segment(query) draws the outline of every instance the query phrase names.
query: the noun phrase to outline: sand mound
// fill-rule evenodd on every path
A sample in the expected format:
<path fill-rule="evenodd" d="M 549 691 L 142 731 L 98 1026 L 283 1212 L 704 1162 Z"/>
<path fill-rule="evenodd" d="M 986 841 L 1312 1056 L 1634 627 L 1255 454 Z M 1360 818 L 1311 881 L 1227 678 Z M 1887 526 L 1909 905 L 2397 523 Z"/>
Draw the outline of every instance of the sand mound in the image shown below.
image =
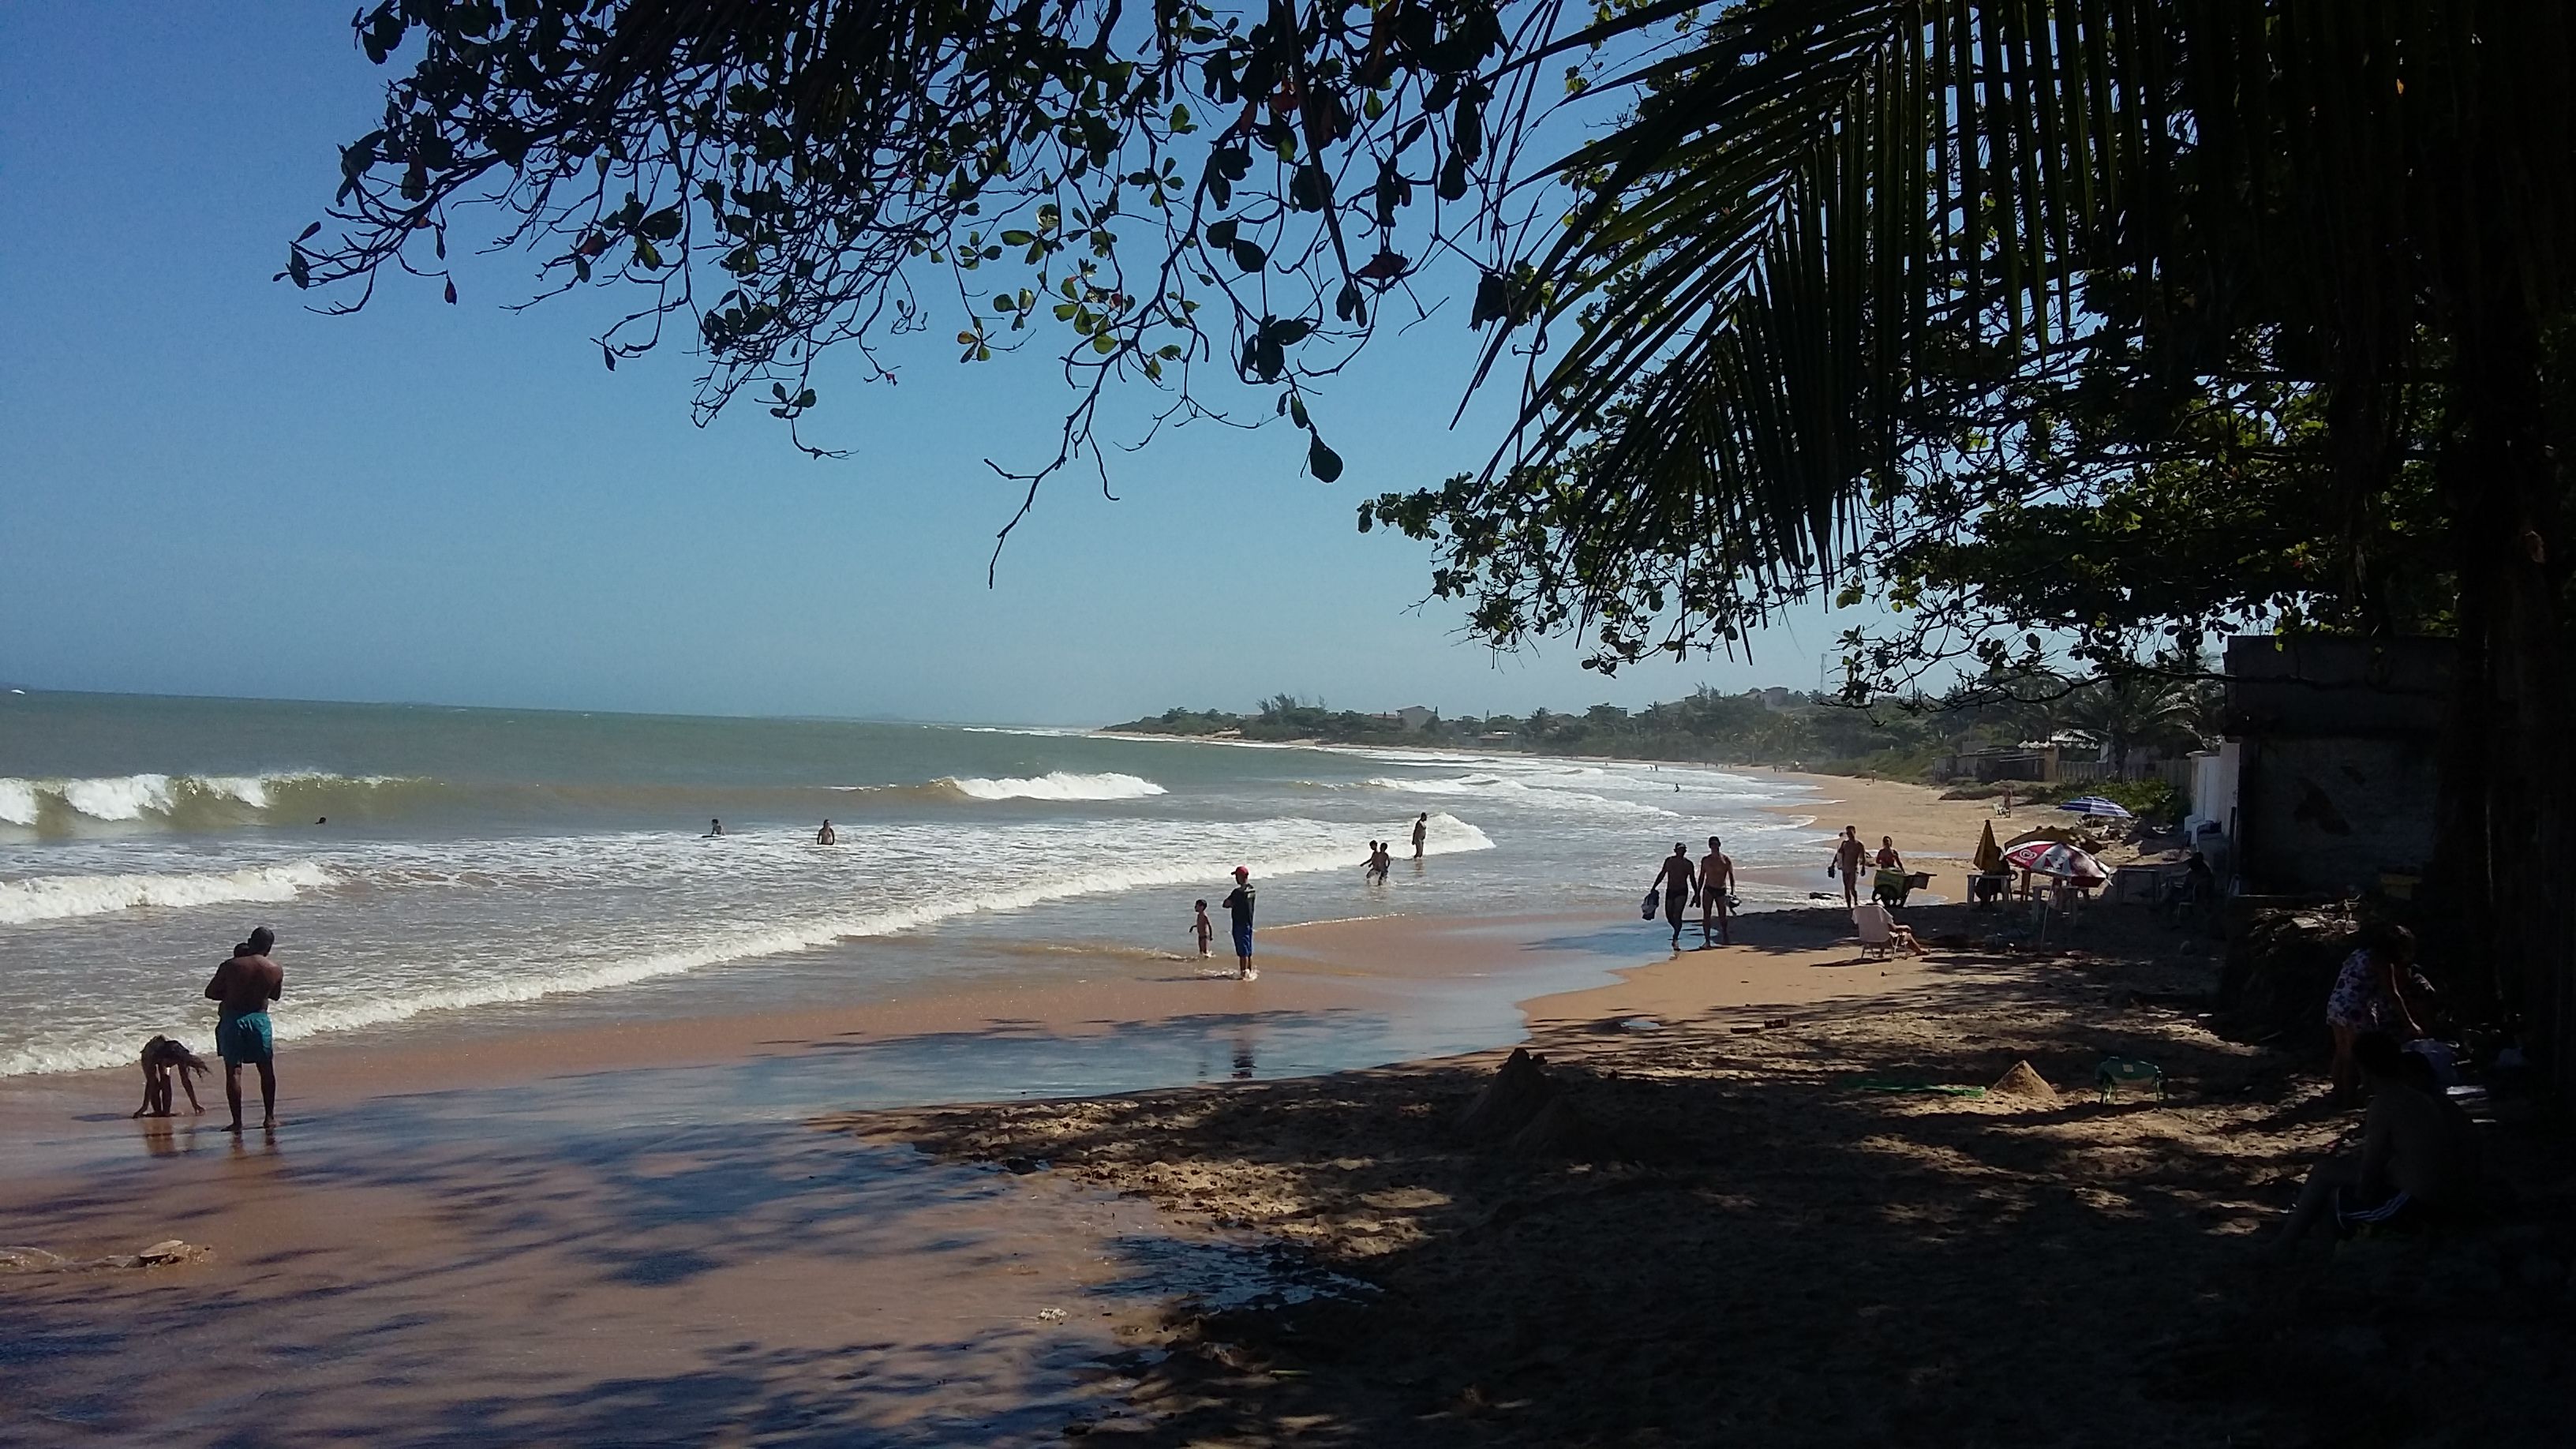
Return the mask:
<path fill-rule="evenodd" d="M 119 1254 L 87 1259 L 68 1259 L 45 1250 L 29 1247 L 0 1247 L 0 1271 L 24 1273 L 43 1272 L 72 1272 L 102 1269 L 128 1269 L 202 1262 L 212 1258 L 212 1250 L 174 1238 L 154 1243 L 133 1254 Z"/>
<path fill-rule="evenodd" d="M 1562 1090 L 1544 1071 L 1544 1058 L 1516 1047 L 1493 1077 L 1460 1114 L 1454 1126 L 1460 1135 L 1476 1143 L 1512 1140 L 1533 1123 Z"/>
<path fill-rule="evenodd" d="M 2038 1073 L 2027 1060 L 2020 1060 L 1990 1088 L 1990 1092 L 1997 1095 L 2041 1102 L 2054 1103 L 2058 1098 L 2057 1090 Z"/>
<path fill-rule="evenodd" d="M 1601 1121 L 1578 1108 L 1562 1083 L 1545 1072 L 1545 1058 L 1516 1048 L 1455 1121 L 1456 1132 L 1470 1141 L 1520 1156 L 1597 1161 L 1629 1160 L 1639 1155 L 1628 1134 L 1615 1124 Z"/>

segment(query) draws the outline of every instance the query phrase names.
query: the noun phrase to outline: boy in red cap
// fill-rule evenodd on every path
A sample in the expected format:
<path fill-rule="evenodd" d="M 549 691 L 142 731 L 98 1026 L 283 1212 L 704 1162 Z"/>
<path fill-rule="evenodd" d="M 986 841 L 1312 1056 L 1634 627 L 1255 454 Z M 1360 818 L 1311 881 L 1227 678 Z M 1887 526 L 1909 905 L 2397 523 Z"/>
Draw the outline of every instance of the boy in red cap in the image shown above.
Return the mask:
<path fill-rule="evenodd" d="M 1231 914 L 1233 939 L 1238 960 L 1238 975 L 1241 980 L 1254 980 L 1257 974 L 1252 965 L 1252 939 L 1255 891 L 1249 880 L 1248 868 L 1239 866 L 1233 872 L 1236 882 L 1234 890 L 1222 902 Z"/>

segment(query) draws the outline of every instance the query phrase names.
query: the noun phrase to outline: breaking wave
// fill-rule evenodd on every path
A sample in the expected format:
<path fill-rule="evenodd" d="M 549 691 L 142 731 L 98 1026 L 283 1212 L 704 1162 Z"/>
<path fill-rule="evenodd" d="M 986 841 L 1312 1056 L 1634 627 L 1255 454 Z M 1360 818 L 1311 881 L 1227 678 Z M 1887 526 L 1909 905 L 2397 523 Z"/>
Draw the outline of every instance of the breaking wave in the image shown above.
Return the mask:
<path fill-rule="evenodd" d="M 1144 798 L 1168 793 L 1162 785 L 1137 776 L 1115 772 L 1091 774 L 1058 771 L 1035 777 L 948 777 L 936 783 L 955 794 L 971 799 L 987 801 L 1022 799 L 1053 801 L 1112 801 Z"/>
<path fill-rule="evenodd" d="M 0 883 L 0 925 L 15 925 L 148 907 L 185 908 L 231 903 L 287 901 L 304 891 L 333 885 L 337 877 L 317 863 L 301 863 L 247 868 L 228 873 L 151 875 L 141 874 L 44 876 Z"/>
<path fill-rule="evenodd" d="M 1671 816 L 1674 812 L 1658 806 L 1581 790 L 1532 786 L 1514 778 L 1486 774 L 1449 779 L 1377 777 L 1361 782 L 1362 787 L 1436 796 L 1506 799 L 1529 805 L 1556 806 L 1628 815 Z"/>
<path fill-rule="evenodd" d="M 390 791 L 430 786 L 435 782 L 389 777 L 355 777 L 319 772 L 280 772 L 251 775 L 204 775 L 144 773 L 108 777 L 31 779 L 0 776 L 0 823 L 38 829 L 72 828 L 82 822 L 105 823 L 142 822 L 200 828 L 249 823 L 271 818 L 285 820 L 358 811 Z"/>

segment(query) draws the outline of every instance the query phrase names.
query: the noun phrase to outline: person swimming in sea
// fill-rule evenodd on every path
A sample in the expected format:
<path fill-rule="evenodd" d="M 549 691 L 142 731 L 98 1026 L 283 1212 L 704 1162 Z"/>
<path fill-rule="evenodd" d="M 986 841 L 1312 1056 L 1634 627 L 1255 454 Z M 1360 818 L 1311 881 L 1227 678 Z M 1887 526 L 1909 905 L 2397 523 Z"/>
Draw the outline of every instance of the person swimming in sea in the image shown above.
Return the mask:
<path fill-rule="evenodd" d="M 701 838 L 713 838 L 723 836 L 725 832 L 720 820 L 711 818 L 709 829 Z"/>
<path fill-rule="evenodd" d="M 837 845 L 837 833 L 828 818 L 823 820 L 814 842 L 821 845 Z"/>

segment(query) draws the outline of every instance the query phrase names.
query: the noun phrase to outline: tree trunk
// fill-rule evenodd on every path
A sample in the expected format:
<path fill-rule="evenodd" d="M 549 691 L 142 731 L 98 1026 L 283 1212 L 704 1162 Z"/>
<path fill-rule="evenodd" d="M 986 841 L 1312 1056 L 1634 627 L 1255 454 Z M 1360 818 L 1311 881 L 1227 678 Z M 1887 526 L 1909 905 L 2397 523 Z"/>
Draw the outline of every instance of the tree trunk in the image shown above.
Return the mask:
<path fill-rule="evenodd" d="M 2575 866 L 2568 755 L 2570 650 L 2556 585 L 2570 541 L 2559 527 L 2555 466 L 2548 453 L 2537 324 L 2519 289 L 2498 278 L 2460 316 L 2454 397 L 2460 423 L 2442 462 L 2455 527 L 2461 580 L 2459 669 L 2441 812 L 2438 879 L 2454 904 L 2471 981 L 2488 975 L 2507 1009 L 2521 1016 L 2528 1045 L 2543 1055 L 2563 1091 L 2576 1083 L 2576 895 L 2560 875 Z"/>

